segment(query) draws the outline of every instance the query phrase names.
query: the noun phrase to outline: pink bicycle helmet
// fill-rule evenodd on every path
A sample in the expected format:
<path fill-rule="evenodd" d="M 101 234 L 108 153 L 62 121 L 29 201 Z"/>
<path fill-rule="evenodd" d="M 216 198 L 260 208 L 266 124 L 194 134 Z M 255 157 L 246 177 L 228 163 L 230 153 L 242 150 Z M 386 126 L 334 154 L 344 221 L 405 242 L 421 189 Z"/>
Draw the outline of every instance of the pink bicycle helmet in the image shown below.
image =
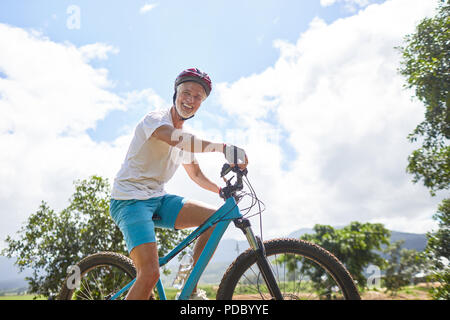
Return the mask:
<path fill-rule="evenodd" d="M 210 77 L 205 73 L 201 71 L 197 68 L 190 68 L 181 72 L 176 78 L 174 87 L 176 93 L 176 90 L 177 86 L 184 82 L 191 81 L 198 83 L 203 87 L 208 97 L 212 89 L 212 85 Z"/>

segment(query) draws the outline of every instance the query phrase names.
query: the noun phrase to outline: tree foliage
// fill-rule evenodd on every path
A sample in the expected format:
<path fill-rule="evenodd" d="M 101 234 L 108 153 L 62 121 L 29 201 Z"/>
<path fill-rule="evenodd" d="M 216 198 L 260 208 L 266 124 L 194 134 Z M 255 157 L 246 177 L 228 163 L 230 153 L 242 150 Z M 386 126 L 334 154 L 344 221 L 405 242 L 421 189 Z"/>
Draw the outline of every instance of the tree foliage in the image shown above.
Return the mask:
<path fill-rule="evenodd" d="M 394 295 L 399 289 L 412 283 L 415 275 L 416 275 L 425 270 L 426 262 L 423 255 L 416 250 L 401 248 L 405 240 L 401 240 L 393 243 L 383 251 L 388 255 L 387 266 L 385 270 L 385 276 L 383 277 L 384 287 Z"/>
<path fill-rule="evenodd" d="M 303 235 L 301 239 L 315 243 L 334 254 L 347 268 L 360 287 L 364 287 L 367 281 L 364 272 L 369 264 L 377 265 L 382 269 L 385 265 L 385 261 L 375 250 L 382 251 L 382 245 L 389 245 L 390 231 L 385 228 L 382 224 L 374 224 L 368 223 L 352 222 L 351 224 L 340 229 L 336 229 L 330 226 L 324 225 L 315 225 L 314 228 L 315 233 Z"/>
<path fill-rule="evenodd" d="M 422 141 L 422 146 L 410 155 L 408 161 L 407 171 L 413 175 L 413 183 L 421 180 L 434 196 L 438 190 L 448 190 L 450 186 L 450 97 L 449 93 L 450 81 L 450 1 L 440 0 L 434 17 L 424 19 L 417 25 L 415 33 L 405 36 L 406 46 L 401 48 L 403 58 L 400 73 L 406 77 L 407 87 L 415 89 L 415 97 L 425 105 L 425 118 L 408 137 L 411 142 Z M 450 288 L 449 284 L 450 276 L 448 263 L 449 259 L 449 216 L 450 199 L 444 199 L 437 212 L 439 213 L 433 217 L 439 222 L 440 229 L 436 232 L 428 234 L 427 253 L 434 266 L 432 280 L 442 283 L 433 293 L 435 298 L 443 298 L 448 299 L 450 295 Z"/>
<path fill-rule="evenodd" d="M 414 89 L 415 97 L 425 105 L 425 118 L 408 137 L 411 142 L 422 141 L 422 146 L 410 155 L 408 161 L 407 171 L 413 175 L 413 182 L 423 181 L 424 185 L 429 188 L 432 195 L 438 190 L 450 189 L 450 98 L 449 94 L 450 80 L 450 5 L 448 1 L 440 1 L 437 13 L 434 17 L 424 19 L 418 24 L 415 33 L 405 36 L 406 46 L 400 48 L 402 53 L 402 64 L 399 72 L 405 77 L 407 82 L 406 87 Z"/>
<path fill-rule="evenodd" d="M 437 213 L 432 217 L 438 222 L 439 228 L 437 231 L 427 233 L 427 240 L 428 238 L 427 246 L 425 250 L 429 258 L 432 262 L 431 269 L 430 281 L 439 283 L 438 287 L 432 289 L 432 294 L 435 299 L 441 299 L 450 300 L 450 219 L 450 199 L 445 199 L 439 207 Z"/>
<path fill-rule="evenodd" d="M 75 191 L 69 201 L 68 207 L 58 212 L 50 208 L 47 203 L 43 201 L 36 212 L 29 217 L 27 222 L 17 233 L 16 237 L 8 236 L 6 240 L 7 246 L 1 253 L 10 258 L 15 258 L 20 270 L 31 268 L 33 272 L 31 276 L 27 278 L 30 293 L 48 297 L 56 295 L 59 291 L 62 281 L 66 277 L 68 267 L 75 264 L 85 256 L 101 251 L 111 251 L 127 255 L 126 247 L 122 234 L 109 215 L 110 192 L 110 186 L 107 179 L 93 175 L 90 179 L 75 182 Z M 167 253 L 186 232 L 163 229 L 157 229 L 158 248 L 160 256 Z"/>

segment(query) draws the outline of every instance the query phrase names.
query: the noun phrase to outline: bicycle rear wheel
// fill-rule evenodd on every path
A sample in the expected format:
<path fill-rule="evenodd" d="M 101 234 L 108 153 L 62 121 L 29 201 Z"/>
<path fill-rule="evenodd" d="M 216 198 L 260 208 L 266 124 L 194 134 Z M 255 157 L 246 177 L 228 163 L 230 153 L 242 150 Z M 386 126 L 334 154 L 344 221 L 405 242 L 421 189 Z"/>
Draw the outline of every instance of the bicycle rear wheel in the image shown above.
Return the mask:
<path fill-rule="evenodd" d="M 292 239 L 275 239 L 264 242 L 267 258 L 284 299 L 290 300 L 345 299 L 359 300 L 360 296 L 351 276 L 339 260 L 329 252 L 314 244 L 302 240 Z M 255 253 L 252 249 L 248 249 L 235 260 L 225 273 L 220 284 L 217 295 L 217 300 L 237 300 L 242 299 L 249 300 L 272 299 L 268 289 L 257 265 L 257 258 Z"/>
<path fill-rule="evenodd" d="M 79 283 L 74 287 L 73 275 L 68 275 L 64 281 L 59 296 L 59 300 L 105 300 L 110 298 L 117 292 L 136 277 L 136 270 L 131 259 L 120 254 L 109 252 L 101 252 L 89 256 L 80 261 L 76 266 L 79 268 Z M 123 293 L 118 299 L 124 299 L 126 293 Z"/>

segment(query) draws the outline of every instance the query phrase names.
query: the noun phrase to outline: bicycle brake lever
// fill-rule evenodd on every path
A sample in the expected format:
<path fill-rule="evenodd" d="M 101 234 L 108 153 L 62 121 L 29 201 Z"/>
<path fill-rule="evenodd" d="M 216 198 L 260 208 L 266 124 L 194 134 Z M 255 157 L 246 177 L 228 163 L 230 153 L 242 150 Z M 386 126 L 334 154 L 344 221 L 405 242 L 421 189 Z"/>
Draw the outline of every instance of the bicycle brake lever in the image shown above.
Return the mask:
<path fill-rule="evenodd" d="M 220 176 L 223 178 L 223 177 L 229 173 L 232 169 L 231 165 L 227 163 L 225 163 L 222 168 Z"/>
<path fill-rule="evenodd" d="M 233 176 L 228 180 L 224 177 L 222 177 L 224 181 L 225 183 L 226 181 L 227 186 L 230 186 L 231 184 L 231 180 L 235 177 Z"/>
<path fill-rule="evenodd" d="M 237 165 L 232 167 L 231 166 L 231 170 L 239 175 L 244 176 L 246 176 L 248 172 L 247 168 L 243 169 L 244 170 L 240 169 Z"/>

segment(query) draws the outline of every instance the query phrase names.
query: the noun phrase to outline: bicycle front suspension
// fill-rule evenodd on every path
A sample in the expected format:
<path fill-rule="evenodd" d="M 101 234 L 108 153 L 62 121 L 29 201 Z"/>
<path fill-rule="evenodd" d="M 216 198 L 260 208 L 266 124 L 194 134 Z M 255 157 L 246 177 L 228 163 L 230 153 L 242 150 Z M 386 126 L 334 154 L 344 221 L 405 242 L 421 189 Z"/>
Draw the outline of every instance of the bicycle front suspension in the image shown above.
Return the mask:
<path fill-rule="evenodd" d="M 260 271 L 266 283 L 270 293 L 273 298 L 277 300 L 283 300 L 282 294 L 279 288 L 272 270 L 266 256 L 264 244 L 258 236 L 255 236 L 251 228 L 250 220 L 244 218 L 233 220 L 236 227 L 242 230 L 248 241 L 250 246 L 254 251 L 256 255 L 257 259 L 257 264 Z"/>

